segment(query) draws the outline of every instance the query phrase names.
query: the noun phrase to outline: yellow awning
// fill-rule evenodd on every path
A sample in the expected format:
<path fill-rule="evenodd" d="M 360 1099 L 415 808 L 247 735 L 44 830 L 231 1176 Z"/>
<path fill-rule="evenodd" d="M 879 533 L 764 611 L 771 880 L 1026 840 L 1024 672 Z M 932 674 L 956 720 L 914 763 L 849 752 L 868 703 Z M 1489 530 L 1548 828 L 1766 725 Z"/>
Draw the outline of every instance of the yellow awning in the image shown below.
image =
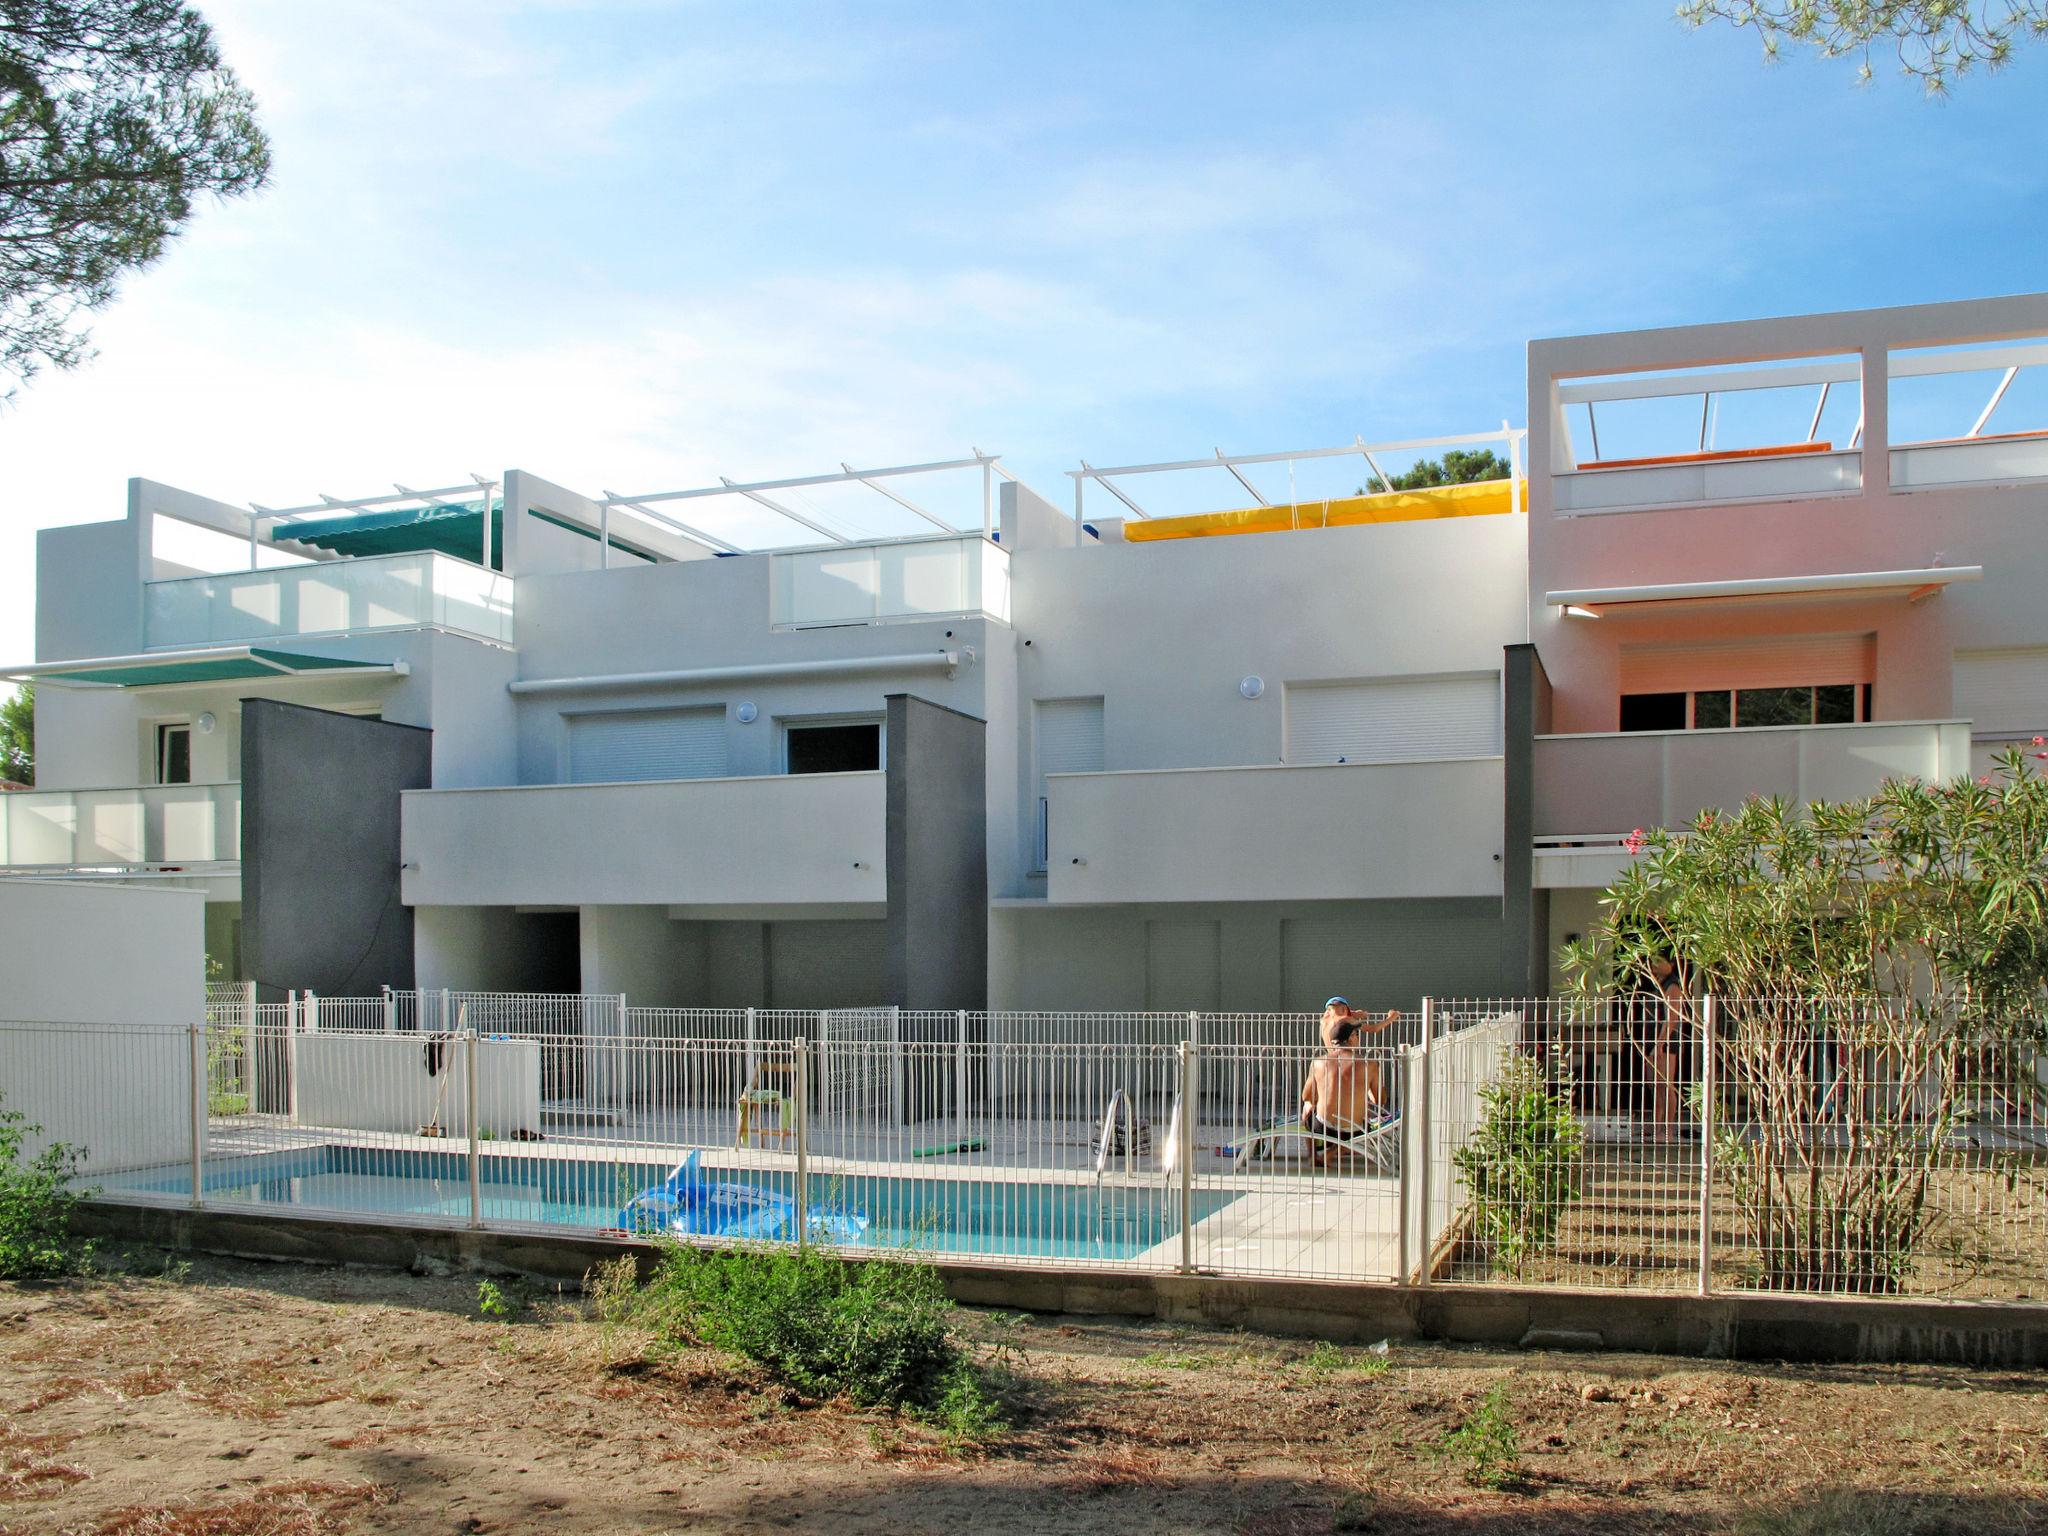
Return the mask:
<path fill-rule="evenodd" d="M 1460 517 L 1507 514 L 1511 509 L 1510 481 L 1503 479 L 1304 503 L 1260 507 L 1176 517 L 1126 520 L 1123 537 L 1133 542 Z M 1527 510 L 1527 487 L 1522 484 L 1521 510 Z"/>

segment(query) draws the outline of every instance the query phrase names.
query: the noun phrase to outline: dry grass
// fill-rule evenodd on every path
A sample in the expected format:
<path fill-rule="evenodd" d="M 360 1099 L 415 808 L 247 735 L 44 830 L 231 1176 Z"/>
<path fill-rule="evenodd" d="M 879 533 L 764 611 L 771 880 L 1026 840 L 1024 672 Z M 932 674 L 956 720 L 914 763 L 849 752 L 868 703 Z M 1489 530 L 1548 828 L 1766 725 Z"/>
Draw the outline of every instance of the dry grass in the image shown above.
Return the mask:
<path fill-rule="evenodd" d="M 333 1536 L 346 1530 L 354 1513 L 390 1501 L 391 1490 L 365 1483 L 342 1484 L 302 1480 L 277 1484 L 241 1498 L 213 1503 L 194 1502 L 122 1509 L 105 1514 L 91 1529 L 91 1536 Z"/>

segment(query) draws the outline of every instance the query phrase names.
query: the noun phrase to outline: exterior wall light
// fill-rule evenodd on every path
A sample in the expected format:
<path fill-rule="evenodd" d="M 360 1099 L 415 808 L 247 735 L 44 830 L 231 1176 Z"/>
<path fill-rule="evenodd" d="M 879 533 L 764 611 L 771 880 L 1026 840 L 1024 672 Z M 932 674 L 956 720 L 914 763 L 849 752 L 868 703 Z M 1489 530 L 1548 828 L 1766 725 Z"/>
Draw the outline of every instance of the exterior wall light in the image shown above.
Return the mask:
<path fill-rule="evenodd" d="M 751 700 L 739 704 L 735 711 L 736 717 L 741 724 L 751 724 L 757 720 L 759 712 L 757 707 Z"/>
<path fill-rule="evenodd" d="M 1255 674 L 1244 677 L 1238 686 L 1238 691 L 1246 700 L 1254 700 L 1262 696 L 1265 686 L 1263 679 Z"/>
<path fill-rule="evenodd" d="M 210 734 L 215 730 L 217 722 L 215 715 L 211 712 L 201 712 L 193 723 L 200 734 Z"/>

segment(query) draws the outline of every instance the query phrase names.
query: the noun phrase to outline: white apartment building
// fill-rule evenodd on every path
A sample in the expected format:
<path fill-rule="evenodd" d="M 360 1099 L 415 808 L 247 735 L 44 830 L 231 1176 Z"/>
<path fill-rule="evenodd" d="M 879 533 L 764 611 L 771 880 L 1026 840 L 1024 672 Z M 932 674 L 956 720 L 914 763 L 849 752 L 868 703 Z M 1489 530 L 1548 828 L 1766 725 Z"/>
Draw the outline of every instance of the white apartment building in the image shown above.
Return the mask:
<path fill-rule="evenodd" d="M 531 476 L 281 510 L 233 505 L 137 479 L 124 518 L 40 535 L 36 661 L 0 673 L 37 684 L 38 786 L 0 798 L 0 870 L 21 877 L 196 883 L 208 893 L 208 951 L 261 987 L 353 995 L 390 987 L 620 993 L 653 1006 L 1302 1010 L 1339 991 L 1366 1005 L 1547 990 L 1555 943 L 1586 925 L 1631 831 L 1765 793 L 1807 799 L 1867 792 L 1889 774 L 1947 777 L 2048 725 L 2048 294 L 1544 341 L 1529 346 L 1528 424 L 1423 441 L 1077 470 L 1058 504 L 1009 477 L 994 456 L 648 494 L 577 493 Z M 1359 494 L 1446 449 L 1492 448 L 1515 473 L 1480 485 Z"/>

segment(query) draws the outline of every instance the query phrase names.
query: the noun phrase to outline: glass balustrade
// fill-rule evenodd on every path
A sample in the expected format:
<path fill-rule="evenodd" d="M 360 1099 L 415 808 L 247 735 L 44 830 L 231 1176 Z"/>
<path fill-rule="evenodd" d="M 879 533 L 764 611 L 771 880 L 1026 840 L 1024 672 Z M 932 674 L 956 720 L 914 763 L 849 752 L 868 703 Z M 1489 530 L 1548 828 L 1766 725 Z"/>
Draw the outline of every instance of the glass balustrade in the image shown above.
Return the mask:
<path fill-rule="evenodd" d="M 147 646 L 152 649 L 271 640 L 289 636 L 435 626 L 507 644 L 512 640 L 512 581 L 506 576 L 439 553 L 419 552 L 155 581 L 146 585 Z"/>
<path fill-rule="evenodd" d="M 86 790 L 30 790 L 0 795 L 0 868 L 97 868 L 130 865 L 181 865 L 239 861 L 242 793 L 239 783 L 172 785 Z"/>
<path fill-rule="evenodd" d="M 1009 620 L 1008 554 L 999 547 L 976 535 L 793 552 L 774 556 L 771 582 L 774 624 L 789 627 L 821 627 L 976 614 Z"/>

